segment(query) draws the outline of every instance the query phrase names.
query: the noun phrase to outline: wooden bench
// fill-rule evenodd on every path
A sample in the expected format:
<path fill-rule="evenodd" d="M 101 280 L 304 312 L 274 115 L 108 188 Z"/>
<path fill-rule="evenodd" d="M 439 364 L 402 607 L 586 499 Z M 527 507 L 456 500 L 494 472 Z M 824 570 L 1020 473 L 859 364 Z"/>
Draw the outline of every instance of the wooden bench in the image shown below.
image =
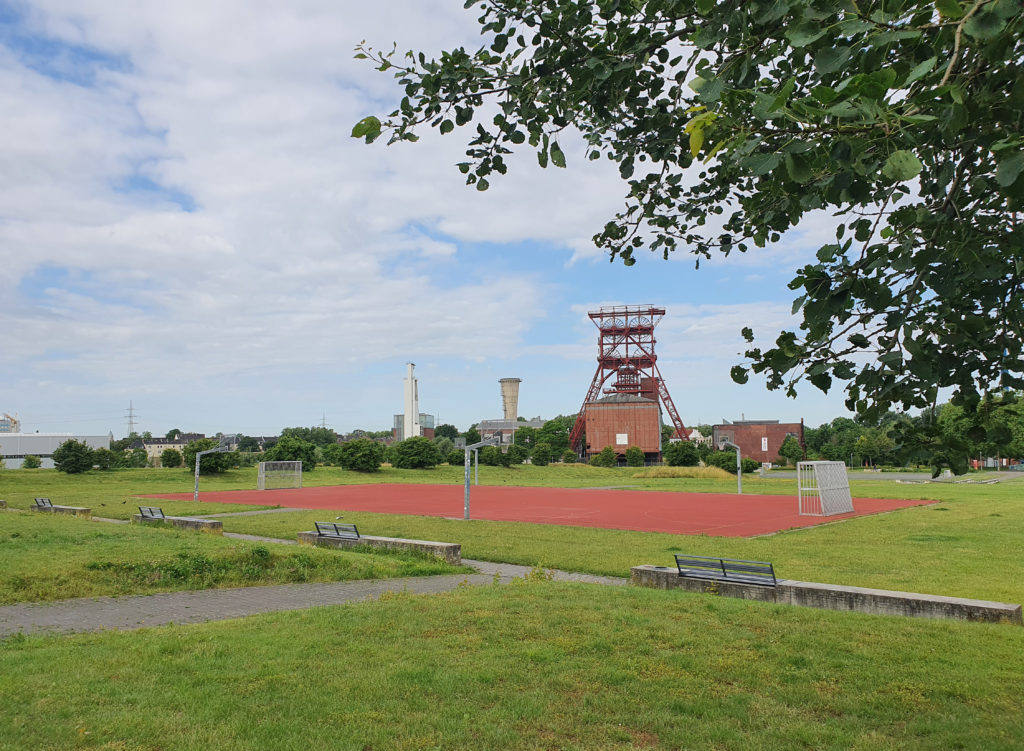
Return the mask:
<path fill-rule="evenodd" d="M 428 554 L 439 557 L 450 563 L 457 565 L 461 565 L 461 544 L 454 543 L 382 537 L 360 534 L 355 524 L 339 524 L 332 522 L 315 522 L 316 530 L 298 532 L 298 543 L 322 547 L 339 548 L 358 548 L 373 547 Z"/>
<path fill-rule="evenodd" d="M 683 555 L 676 554 L 675 558 L 679 576 L 685 577 L 728 581 L 772 587 L 777 586 L 777 580 L 772 564 L 768 562 Z"/>
<path fill-rule="evenodd" d="M 32 511 L 67 514 L 85 518 L 90 518 L 92 513 L 92 508 L 58 505 L 54 505 L 50 498 L 36 497 L 34 500 L 34 504 L 30 507 Z"/>
<path fill-rule="evenodd" d="M 360 535 L 355 524 L 340 524 L 333 522 L 315 522 L 316 531 L 318 536 L 347 539 L 360 539 Z"/>
<path fill-rule="evenodd" d="M 223 534 L 223 522 L 219 520 L 187 517 L 174 517 L 166 516 L 160 507 L 138 506 L 139 514 L 133 515 L 132 521 L 138 523 L 154 522 L 161 523 L 166 523 L 176 527 L 218 534 Z"/>

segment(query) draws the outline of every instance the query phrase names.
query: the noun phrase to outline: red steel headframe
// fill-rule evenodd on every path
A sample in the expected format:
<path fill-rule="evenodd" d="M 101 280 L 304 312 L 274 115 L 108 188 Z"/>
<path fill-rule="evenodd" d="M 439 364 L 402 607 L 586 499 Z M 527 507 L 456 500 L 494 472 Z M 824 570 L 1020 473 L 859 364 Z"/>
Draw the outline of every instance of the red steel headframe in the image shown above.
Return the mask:
<path fill-rule="evenodd" d="M 599 329 L 599 350 L 597 370 L 570 434 L 569 445 L 582 455 L 582 440 L 585 429 L 587 405 L 599 398 L 603 385 L 614 375 L 618 376 L 609 388 L 605 388 L 603 392 L 633 394 L 654 399 L 659 398 L 674 428 L 673 436 L 687 441 L 686 430 L 658 369 L 655 345 L 654 329 L 665 314 L 665 309 L 649 305 L 603 307 L 587 314 Z"/>

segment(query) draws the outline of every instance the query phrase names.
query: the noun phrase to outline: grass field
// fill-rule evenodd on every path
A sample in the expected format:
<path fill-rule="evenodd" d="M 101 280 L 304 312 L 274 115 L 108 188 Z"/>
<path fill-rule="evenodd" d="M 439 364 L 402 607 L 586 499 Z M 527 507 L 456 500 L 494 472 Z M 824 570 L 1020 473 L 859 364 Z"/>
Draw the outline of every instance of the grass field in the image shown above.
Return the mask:
<path fill-rule="evenodd" d="M 138 525 L 103 524 L 66 516 L 9 511 L 0 511 L 0 604 L 46 601 L 76 597 L 116 595 L 310 581 L 334 581 L 456 573 L 462 569 L 450 566 L 435 558 L 336 551 L 259 544 L 184 530 Z"/>
<path fill-rule="evenodd" d="M 1015 602 L 1024 602 L 1024 558 L 1019 553 L 1024 526 L 1024 478 L 992 485 L 902 484 L 875 479 L 852 482 L 854 496 L 935 499 L 939 504 L 754 539 L 721 538 L 484 521 L 461 522 L 435 518 L 345 512 L 346 521 L 355 522 L 367 534 L 460 542 L 465 557 L 552 567 L 625 577 L 633 564 L 671 564 L 673 551 L 774 561 L 781 577 Z M 182 470 L 147 469 L 69 476 L 50 470 L 0 472 L 0 498 L 26 508 L 34 495 L 49 495 L 57 502 L 93 506 L 97 515 L 128 517 L 139 502 L 131 494 L 189 491 L 193 479 Z M 555 465 L 547 467 L 480 468 L 481 483 L 580 487 L 641 484 L 650 489 L 695 492 L 732 492 L 735 482 L 684 478 L 633 478 L 634 470 Z M 304 484 L 347 484 L 370 481 L 401 482 L 443 482 L 461 478 L 462 468 L 447 466 L 427 471 L 387 469 L 370 475 L 323 467 L 304 476 Z M 226 530 L 290 539 L 324 515 L 323 511 L 223 518 Z M 213 491 L 255 487 L 254 468 L 201 479 L 201 488 Z M 159 501 L 169 514 L 215 513 L 261 507 Z M 753 493 L 795 493 L 793 479 L 746 479 L 743 487 Z"/>
<path fill-rule="evenodd" d="M 433 596 L 396 595 L 383 601 L 262 616 L 210 624 L 68 637 L 19 637 L 0 644 L 0 706 L 4 707 L 0 747 L 4 751 L 70 749 L 297 749 L 730 749 L 1012 749 L 1024 747 L 1024 628 L 843 614 L 669 592 L 533 581 L 497 587 L 468 588 Z"/>

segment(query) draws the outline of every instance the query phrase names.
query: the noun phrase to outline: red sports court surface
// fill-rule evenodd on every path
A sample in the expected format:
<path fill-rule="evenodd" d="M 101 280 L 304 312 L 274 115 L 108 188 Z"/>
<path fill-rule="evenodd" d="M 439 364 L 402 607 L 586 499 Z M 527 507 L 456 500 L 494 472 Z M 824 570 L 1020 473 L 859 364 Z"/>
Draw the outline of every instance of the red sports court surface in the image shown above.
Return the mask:
<path fill-rule="evenodd" d="M 796 495 L 745 495 L 678 493 L 674 492 L 493 486 L 473 486 L 471 490 L 471 517 L 475 519 L 525 522 L 658 532 L 736 537 L 753 536 L 930 503 L 931 501 L 854 498 L 854 513 L 824 518 L 798 515 Z M 201 501 L 258 505 L 280 505 L 285 507 L 463 518 L 463 485 L 371 484 L 260 491 L 221 491 L 200 493 Z M 191 494 L 165 494 L 146 497 L 191 501 Z"/>

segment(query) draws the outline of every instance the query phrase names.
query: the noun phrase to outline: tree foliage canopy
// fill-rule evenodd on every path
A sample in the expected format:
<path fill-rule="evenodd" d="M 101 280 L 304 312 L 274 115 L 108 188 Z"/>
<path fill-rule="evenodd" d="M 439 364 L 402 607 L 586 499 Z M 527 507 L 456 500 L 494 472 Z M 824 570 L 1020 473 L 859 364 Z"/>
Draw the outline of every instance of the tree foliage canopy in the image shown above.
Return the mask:
<path fill-rule="evenodd" d="M 409 469 L 431 468 L 442 462 L 443 458 L 440 454 L 436 445 L 428 438 L 421 436 L 414 436 L 394 444 L 391 448 L 393 456 L 392 465 L 397 468 Z"/>
<path fill-rule="evenodd" d="M 93 449 L 85 443 L 74 439 L 70 439 L 57 446 L 52 456 L 56 470 L 70 474 L 85 473 L 93 467 Z"/>
<path fill-rule="evenodd" d="M 394 73 L 406 96 L 384 122 L 372 115 L 357 123 L 352 135 L 371 141 L 386 132 L 391 142 L 416 140 L 418 126 L 434 127 L 443 134 L 469 127 L 467 157 L 458 167 L 479 191 L 507 169 L 514 152 L 532 148 L 541 166 L 565 167 L 564 132 L 573 127 L 583 136 L 587 158 L 613 160 L 626 184 L 625 207 L 594 236 L 596 244 L 631 266 L 642 247 L 664 255 L 689 251 L 699 260 L 773 244 L 812 212 L 833 214 L 836 234 L 791 281 L 800 328 L 782 332 L 770 348 L 751 347 L 731 376 L 744 383 L 752 370 L 792 395 L 803 377 L 823 391 L 843 382 L 849 407 L 865 415 L 934 405 L 943 386 L 970 412 L 992 385 L 1022 387 L 1024 201 L 1024 10 L 1019 0 L 755 0 L 742 4 L 712 0 L 467 0 L 478 10 L 483 46 L 402 57 L 361 47 L 357 54 Z"/>

